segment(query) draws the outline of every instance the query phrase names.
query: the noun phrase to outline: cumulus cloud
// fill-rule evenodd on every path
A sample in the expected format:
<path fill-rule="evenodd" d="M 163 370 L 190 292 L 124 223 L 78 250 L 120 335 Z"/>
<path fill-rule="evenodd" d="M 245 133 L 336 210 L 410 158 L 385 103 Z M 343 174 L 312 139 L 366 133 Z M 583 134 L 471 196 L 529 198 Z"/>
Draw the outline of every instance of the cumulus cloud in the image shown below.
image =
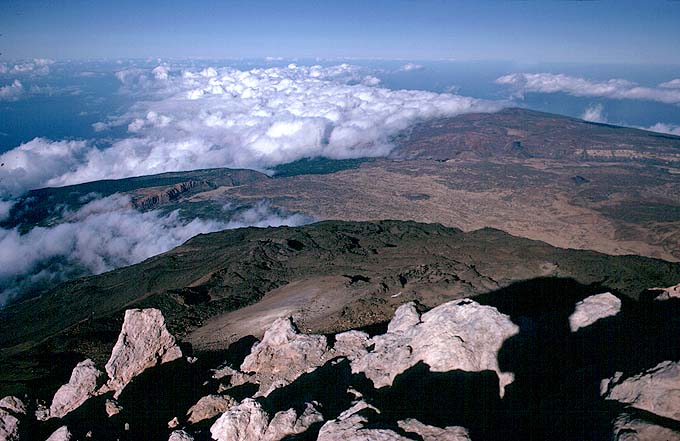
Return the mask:
<path fill-rule="evenodd" d="M 640 86 L 636 83 L 621 79 L 612 79 L 605 81 L 594 81 L 583 78 L 561 74 L 541 73 L 516 73 L 499 77 L 494 81 L 498 84 L 509 86 L 513 88 L 515 96 L 522 97 L 526 92 L 549 93 L 561 92 L 576 96 L 591 97 L 603 97 L 615 99 L 631 99 L 655 101 L 670 104 L 680 104 L 680 90 L 675 88 L 675 80 L 668 83 L 663 83 L 656 88 Z"/>
<path fill-rule="evenodd" d="M 50 72 L 50 65 L 54 64 L 55 60 L 38 58 L 30 61 L 26 61 L 12 65 L 13 64 L 0 63 L 0 74 L 17 75 L 22 75 L 39 76 L 48 75 Z"/>
<path fill-rule="evenodd" d="M 174 248 L 197 234 L 231 228 L 250 226 L 260 226 L 299 225 L 309 223 L 313 219 L 300 215 L 275 212 L 267 203 L 261 202 L 254 207 L 241 212 L 228 221 L 206 220 L 199 219 L 183 220 L 177 210 L 166 215 L 159 211 L 140 212 L 131 207 L 129 196 L 116 195 L 92 201 L 75 212 L 63 213 L 62 223 L 51 227 L 37 227 L 22 235 L 17 229 L 0 229 L 0 306 L 15 298 L 30 294 L 69 279 L 89 274 L 97 274 L 141 261 Z"/>
<path fill-rule="evenodd" d="M 24 88 L 22 84 L 19 80 L 14 80 L 11 84 L 0 87 L 0 101 L 13 101 L 17 100 L 20 96 L 24 94 Z"/>
<path fill-rule="evenodd" d="M 582 119 L 586 121 L 601 123 L 606 123 L 607 119 L 604 113 L 604 109 L 602 104 L 594 104 L 585 109 L 584 113 L 581 116 Z"/>
<path fill-rule="evenodd" d="M 83 161 L 90 148 L 85 141 L 62 141 L 54 142 L 41 138 L 37 138 L 0 155 L 0 163 L 4 164 L 0 169 L 0 196 L 15 196 L 28 189 L 49 185 L 51 176 L 58 176 L 68 172 Z"/>
<path fill-rule="evenodd" d="M 657 123 L 649 127 L 647 127 L 644 129 L 651 131 L 679 136 L 680 136 L 680 125 L 676 125 L 664 123 Z"/>
<path fill-rule="evenodd" d="M 207 68 L 199 71 L 174 69 L 163 65 L 148 71 L 136 68 L 120 71 L 117 75 L 125 90 L 143 97 L 125 114 L 94 126 L 97 131 L 116 125 L 126 127 L 130 135 L 103 148 L 36 140 L 30 143 L 40 143 L 50 151 L 69 152 L 59 158 L 63 165 L 54 164 L 53 154 L 36 152 L 29 165 L 25 160 L 21 165 L 30 181 L 13 172 L 14 163 L 5 172 L 4 186 L 31 188 L 37 185 L 65 185 L 107 178 L 118 178 L 170 171 L 215 167 L 233 167 L 266 170 L 276 165 L 304 158 L 321 156 L 335 159 L 383 156 L 391 151 L 390 137 L 418 120 L 455 115 L 466 112 L 500 110 L 502 104 L 456 95 L 413 90 L 392 90 L 375 86 L 378 80 L 366 74 L 359 68 L 345 64 L 328 67 L 290 65 L 286 67 L 261 68 L 243 71 L 231 68 Z M 5 155 L 24 155 L 28 145 L 23 145 Z"/>

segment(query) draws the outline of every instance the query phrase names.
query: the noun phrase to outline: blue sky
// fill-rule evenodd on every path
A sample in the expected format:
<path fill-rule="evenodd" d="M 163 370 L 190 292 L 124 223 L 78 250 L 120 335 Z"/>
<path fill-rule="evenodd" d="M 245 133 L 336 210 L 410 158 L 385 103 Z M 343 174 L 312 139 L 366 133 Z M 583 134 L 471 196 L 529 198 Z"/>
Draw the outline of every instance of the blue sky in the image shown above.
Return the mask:
<path fill-rule="evenodd" d="M 633 1 L 478 2 L 394 0 L 364 1 L 187 1 L 3 0 L 0 18 L 0 60 L 42 57 L 58 59 L 172 57 L 234 58 L 275 56 L 294 57 L 490 60 L 509 60 L 523 62 L 578 62 L 680 64 L 680 1 Z"/>

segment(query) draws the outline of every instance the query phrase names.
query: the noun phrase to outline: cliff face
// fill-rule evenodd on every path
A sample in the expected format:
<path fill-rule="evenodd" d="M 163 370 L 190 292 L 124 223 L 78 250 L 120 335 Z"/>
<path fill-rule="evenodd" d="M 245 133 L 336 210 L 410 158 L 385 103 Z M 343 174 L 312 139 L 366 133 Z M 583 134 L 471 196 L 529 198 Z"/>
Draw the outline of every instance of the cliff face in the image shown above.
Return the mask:
<path fill-rule="evenodd" d="M 134 193 L 131 200 L 134 207 L 141 210 L 151 210 L 167 204 L 176 202 L 181 198 L 195 192 L 202 191 L 208 191 L 215 188 L 215 184 L 208 181 L 197 181 L 191 180 L 186 182 L 182 182 L 171 186 L 157 187 L 148 188 Z"/>

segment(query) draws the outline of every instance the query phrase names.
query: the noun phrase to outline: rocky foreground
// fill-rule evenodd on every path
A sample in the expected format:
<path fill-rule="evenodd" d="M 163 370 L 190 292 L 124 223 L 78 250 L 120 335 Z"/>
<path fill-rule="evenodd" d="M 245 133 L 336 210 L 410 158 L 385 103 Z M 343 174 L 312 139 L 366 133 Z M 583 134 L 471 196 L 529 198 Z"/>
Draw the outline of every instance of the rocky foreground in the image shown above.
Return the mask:
<path fill-rule="evenodd" d="M 0 400 L 0 440 L 132 440 L 136 439 L 241 441 L 298 439 L 339 440 L 418 440 L 547 439 L 680 440 L 680 353 L 677 330 L 679 286 L 650 290 L 647 300 L 632 304 L 608 292 L 589 296 L 569 305 L 532 305 L 531 311 L 520 301 L 493 306 L 484 300 L 458 299 L 425 311 L 417 302 L 402 303 L 386 327 L 322 335 L 301 333 L 288 316 L 274 320 L 259 342 L 245 339 L 225 354 L 222 364 L 213 355 L 202 360 L 186 353 L 167 329 L 163 315 L 156 308 L 127 310 L 118 340 L 104 369 L 85 359 L 74 367 L 68 382 L 56 390 L 50 403 L 33 398 L 8 396 Z"/>

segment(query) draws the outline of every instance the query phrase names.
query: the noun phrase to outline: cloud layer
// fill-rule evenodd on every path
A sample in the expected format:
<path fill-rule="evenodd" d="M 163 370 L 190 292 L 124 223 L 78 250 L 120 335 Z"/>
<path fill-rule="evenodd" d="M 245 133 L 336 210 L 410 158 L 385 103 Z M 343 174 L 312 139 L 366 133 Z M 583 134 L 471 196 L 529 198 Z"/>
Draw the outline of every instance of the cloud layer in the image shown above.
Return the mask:
<path fill-rule="evenodd" d="M 125 91 L 138 97 L 139 101 L 129 112 L 96 125 L 96 129 L 102 131 L 113 126 L 125 126 L 130 135 L 103 148 L 79 142 L 53 142 L 43 139 L 36 139 L 0 156 L 5 165 L 0 171 L 0 193 L 49 185 L 65 185 L 107 178 L 118 178 L 171 171 L 215 167 L 251 168 L 265 170 L 276 165 L 307 157 L 351 158 L 383 156 L 391 151 L 390 136 L 419 120 L 476 111 L 496 111 L 502 104 L 462 96 L 411 90 L 393 90 L 377 87 L 379 80 L 350 65 L 343 65 L 329 67 L 313 66 L 309 67 L 291 66 L 243 71 L 230 68 L 207 68 L 200 71 L 176 70 L 162 64 L 152 70 L 130 69 L 116 73 Z"/>
<path fill-rule="evenodd" d="M 311 222 L 311 218 L 297 214 L 276 213 L 267 203 L 259 203 L 254 207 L 240 212 L 228 221 L 204 220 L 196 218 L 192 220 L 183 220 L 177 211 L 164 215 L 160 211 L 140 212 L 132 208 L 128 197 L 116 194 L 110 197 L 94 200 L 75 212 L 65 212 L 62 217 L 63 223 L 47 228 L 37 227 L 22 235 L 15 229 L 0 229 L 0 307 L 15 298 L 21 297 L 72 278 L 90 274 L 97 274 L 141 261 L 174 248 L 197 234 L 247 226 L 260 226 L 300 225 Z"/>
<path fill-rule="evenodd" d="M 656 88 L 640 86 L 636 83 L 621 79 L 612 79 L 605 81 L 594 81 L 583 78 L 561 74 L 541 73 L 516 73 L 502 76 L 494 81 L 498 84 L 505 85 L 512 87 L 516 96 L 521 97 L 527 92 L 548 93 L 554 93 L 561 92 L 576 96 L 589 97 L 604 97 L 614 99 L 630 99 L 656 101 L 668 104 L 680 104 L 680 78 L 661 84 Z"/>

